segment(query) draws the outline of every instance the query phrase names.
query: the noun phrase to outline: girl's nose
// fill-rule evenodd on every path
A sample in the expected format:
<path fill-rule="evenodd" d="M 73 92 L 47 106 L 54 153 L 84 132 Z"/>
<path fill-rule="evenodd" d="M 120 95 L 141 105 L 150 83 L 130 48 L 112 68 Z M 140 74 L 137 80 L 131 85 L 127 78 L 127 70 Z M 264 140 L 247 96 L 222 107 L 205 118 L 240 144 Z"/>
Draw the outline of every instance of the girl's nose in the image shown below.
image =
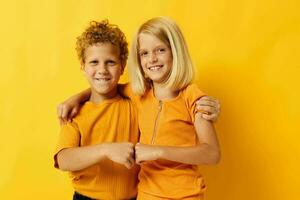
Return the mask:
<path fill-rule="evenodd" d="M 157 61 L 157 55 L 155 53 L 151 53 L 150 58 L 150 62 L 153 63 Z"/>

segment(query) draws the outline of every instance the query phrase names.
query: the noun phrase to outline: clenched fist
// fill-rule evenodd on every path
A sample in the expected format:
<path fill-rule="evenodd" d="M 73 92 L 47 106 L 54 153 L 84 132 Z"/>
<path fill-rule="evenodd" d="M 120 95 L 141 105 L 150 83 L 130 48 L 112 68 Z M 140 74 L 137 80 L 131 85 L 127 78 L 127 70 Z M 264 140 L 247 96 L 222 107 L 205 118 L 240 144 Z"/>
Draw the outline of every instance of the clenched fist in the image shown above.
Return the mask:
<path fill-rule="evenodd" d="M 137 143 L 135 147 L 135 155 L 136 163 L 139 164 L 144 161 L 155 160 L 160 159 L 162 154 L 162 150 L 161 148 L 157 146 L 147 145 L 139 143 Z"/>
<path fill-rule="evenodd" d="M 104 144 L 105 153 L 106 157 L 112 161 L 123 165 L 127 168 L 130 169 L 134 164 L 135 163 L 134 158 L 134 144 L 127 142 L 123 142 L 125 143 L 108 143 Z"/>

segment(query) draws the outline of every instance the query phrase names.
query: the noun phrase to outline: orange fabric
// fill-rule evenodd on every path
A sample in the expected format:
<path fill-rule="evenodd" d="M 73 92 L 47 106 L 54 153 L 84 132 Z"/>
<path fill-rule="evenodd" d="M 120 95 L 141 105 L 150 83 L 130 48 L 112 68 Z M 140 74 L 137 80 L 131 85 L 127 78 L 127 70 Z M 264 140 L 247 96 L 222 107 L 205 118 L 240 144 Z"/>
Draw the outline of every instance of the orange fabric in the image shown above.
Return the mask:
<path fill-rule="evenodd" d="M 170 200 L 170 198 L 163 198 L 151 195 L 145 194 L 147 193 L 139 192 L 138 195 L 137 200 Z M 182 198 L 177 199 L 176 197 L 176 200 L 204 200 L 204 194 L 199 194 L 201 195 L 198 195 Z"/>
<path fill-rule="evenodd" d="M 91 145 L 106 142 L 125 142 L 129 141 L 135 143 L 138 141 L 138 133 L 137 112 L 131 101 L 118 96 L 118 97 L 105 101 L 97 105 L 88 101 L 82 107 L 78 115 L 74 118 L 72 123 L 69 123 L 63 126 L 60 132 L 58 146 L 54 158 L 55 158 L 59 151 L 65 148 Z M 105 160 L 97 164 L 76 172 L 70 172 L 74 189 L 78 192 L 89 197 L 97 199 L 129 199 L 136 196 L 137 176 L 139 168 L 136 166 L 132 169 L 129 170 L 122 165 L 113 162 L 109 160 Z M 55 166 L 58 168 L 56 158 L 55 160 Z"/>
<path fill-rule="evenodd" d="M 127 84 L 123 90 L 125 94 L 132 98 L 138 108 L 138 113 L 140 133 L 140 143 L 149 144 L 165 146 L 173 146 L 180 147 L 196 145 L 198 141 L 197 134 L 193 124 L 196 111 L 195 103 L 200 97 L 205 96 L 203 92 L 199 90 L 197 85 L 191 84 L 179 93 L 177 97 L 173 99 L 159 102 L 155 97 L 151 88 L 143 97 L 133 96 Z M 140 182 L 138 187 L 139 199 L 199 199 L 199 195 L 201 196 L 206 188 L 202 177 L 196 165 L 190 165 L 164 160 L 144 162 L 141 166 L 139 177 Z"/>

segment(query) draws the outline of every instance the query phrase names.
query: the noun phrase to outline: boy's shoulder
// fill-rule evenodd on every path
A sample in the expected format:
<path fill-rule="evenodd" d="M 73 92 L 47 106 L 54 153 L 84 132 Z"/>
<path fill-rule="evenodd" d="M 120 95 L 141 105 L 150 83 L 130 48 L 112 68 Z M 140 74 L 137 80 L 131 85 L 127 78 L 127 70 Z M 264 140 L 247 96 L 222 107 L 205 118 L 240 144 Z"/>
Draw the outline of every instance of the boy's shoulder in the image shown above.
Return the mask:
<path fill-rule="evenodd" d="M 115 97 L 111 99 L 106 100 L 98 104 L 94 103 L 90 101 L 86 101 L 80 108 L 78 114 L 74 117 L 75 121 L 79 121 L 83 118 L 89 117 L 92 113 L 106 112 L 108 107 L 117 107 L 121 108 L 125 111 L 127 105 L 131 106 L 132 105 L 132 101 L 129 98 L 118 93 L 119 94 Z"/>

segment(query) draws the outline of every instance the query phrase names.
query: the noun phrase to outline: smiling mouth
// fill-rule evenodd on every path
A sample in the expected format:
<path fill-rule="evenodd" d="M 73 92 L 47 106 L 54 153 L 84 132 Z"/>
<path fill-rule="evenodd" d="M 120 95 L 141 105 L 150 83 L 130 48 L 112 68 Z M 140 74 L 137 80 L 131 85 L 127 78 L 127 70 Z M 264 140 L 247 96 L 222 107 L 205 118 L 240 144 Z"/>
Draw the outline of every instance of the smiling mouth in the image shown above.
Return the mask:
<path fill-rule="evenodd" d="M 148 67 L 148 70 L 152 71 L 156 72 L 154 71 L 158 71 L 164 66 L 162 65 L 154 65 L 156 66 L 152 66 Z"/>
<path fill-rule="evenodd" d="M 110 78 L 95 78 L 96 81 L 101 83 L 105 83 L 111 80 Z"/>

